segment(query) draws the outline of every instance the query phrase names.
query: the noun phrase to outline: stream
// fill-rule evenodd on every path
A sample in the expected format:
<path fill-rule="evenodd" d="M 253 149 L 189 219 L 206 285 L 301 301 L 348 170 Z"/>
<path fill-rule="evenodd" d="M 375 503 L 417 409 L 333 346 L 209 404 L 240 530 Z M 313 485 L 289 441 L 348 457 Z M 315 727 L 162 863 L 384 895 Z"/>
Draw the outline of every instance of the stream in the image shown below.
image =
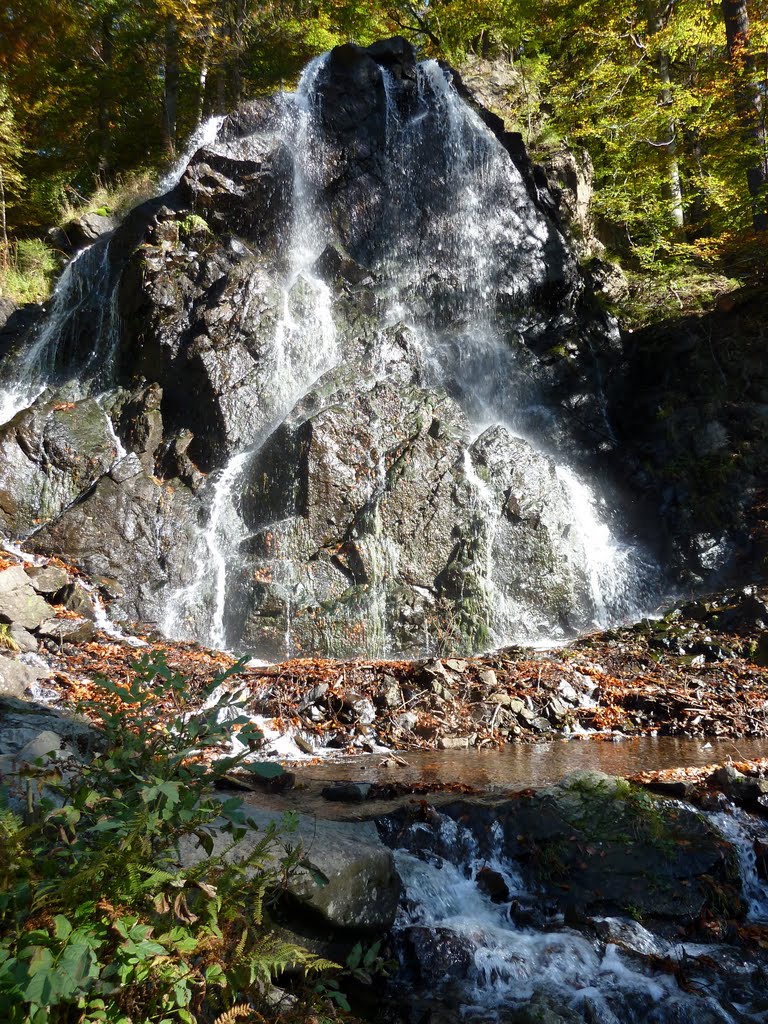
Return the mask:
<path fill-rule="evenodd" d="M 434 786 L 459 782 L 478 790 L 509 791 L 551 785 L 574 771 L 597 770 L 613 776 L 628 777 L 644 771 L 683 767 L 699 767 L 729 761 L 753 760 L 768 756 L 768 740 L 762 739 L 699 739 L 653 736 L 617 739 L 609 738 L 565 739 L 533 744 L 509 744 L 500 749 L 484 749 L 407 751 L 402 755 L 405 765 L 392 765 L 382 753 L 346 757 L 342 760 L 294 765 L 294 770 L 302 782 L 331 782 L 346 781 Z"/>

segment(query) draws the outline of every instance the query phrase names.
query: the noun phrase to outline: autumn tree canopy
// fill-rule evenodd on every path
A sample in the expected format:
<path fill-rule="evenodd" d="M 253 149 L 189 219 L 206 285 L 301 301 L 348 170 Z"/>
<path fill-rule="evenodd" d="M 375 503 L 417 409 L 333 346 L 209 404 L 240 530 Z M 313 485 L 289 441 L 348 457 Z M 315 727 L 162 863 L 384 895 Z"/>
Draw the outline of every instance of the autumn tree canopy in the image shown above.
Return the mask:
<path fill-rule="evenodd" d="M 768 173 L 765 116 L 768 87 L 768 0 L 508 0 L 323 0 L 22 0 L 0 2 L 0 164 L 9 229 L 33 234 L 55 219 L 60 206 L 138 167 L 156 168 L 179 148 L 203 117 L 232 108 L 244 98 L 293 83 L 308 58 L 349 38 L 362 43 L 397 32 L 411 39 L 425 56 L 444 57 L 460 67 L 469 54 L 504 61 L 520 79 L 517 125 L 536 156 L 564 144 L 588 151 L 596 171 L 596 209 L 618 245 L 648 261 L 704 238 L 768 225 L 765 195 Z"/>

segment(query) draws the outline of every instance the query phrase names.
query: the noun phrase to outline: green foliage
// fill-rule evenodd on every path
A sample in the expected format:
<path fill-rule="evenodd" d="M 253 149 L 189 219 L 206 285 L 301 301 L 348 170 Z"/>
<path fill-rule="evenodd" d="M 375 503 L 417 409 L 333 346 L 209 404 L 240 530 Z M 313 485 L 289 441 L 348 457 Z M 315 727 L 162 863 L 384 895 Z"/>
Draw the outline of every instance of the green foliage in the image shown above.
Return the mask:
<path fill-rule="evenodd" d="M 157 1024 L 208 1021 L 239 1002 L 258 1003 L 260 987 L 289 966 L 317 972 L 336 967 L 271 933 L 266 908 L 299 856 L 285 851 L 274 824 L 263 831 L 245 860 L 230 863 L 226 854 L 254 825 L 240 799 L 216 800 L 212 784 L 245 760 L 260 737 L 248 719 L 237 715 L 237 696 L 221 685 L 239 666 L 215 679 L 203 695 L 206 710 L 190 714 L 185 707 L 186 682 L 159 658 L 138 660 L 131 682 L 100 681 L 100 697 L 82 708 L 102 718 L 106 749 L 69 780 L 39 767 L 36 781 L 40 792 L 25 820 L 5 807 L 0 810 L 0 1019 L 11 1024 L 102 1024 Z M 184 869 L 179 863 L 178 845 L 195 840 L 208 856 Z M 208 761 L 228 745 L 235 726 L 244 752 Z M 175 711 L 166 725 L 169 704 Z"/>
<path fill-rule="evenodd" d="M 0 649 L 10 650 L 17 653 L 20 649 L 10 630 L 10 625 L 7 623 L 0 623 Z"/>
<path fill-rule="evenodd" d="M 18 304 L 45 301 L 51 293 L 54 276 L 58 268 L 58 262 L 55 252 L 39 239 L 21 239 L 11 246 L 4 265 L 0 264 L 0 296 L 11 299 Z"/>

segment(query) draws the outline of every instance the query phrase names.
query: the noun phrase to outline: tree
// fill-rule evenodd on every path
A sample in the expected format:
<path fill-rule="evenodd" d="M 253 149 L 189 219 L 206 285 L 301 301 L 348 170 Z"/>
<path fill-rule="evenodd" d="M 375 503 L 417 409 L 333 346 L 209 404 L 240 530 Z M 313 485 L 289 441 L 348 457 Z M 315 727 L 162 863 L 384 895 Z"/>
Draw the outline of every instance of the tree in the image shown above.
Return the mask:
<path fill-rule="evenodd" d="M 0 83 L 0 253 L 0 261 L 5 267 L 9 257 L 7 218 L 7 211 L 10 195 L 20 193 L 23 186 L 23 180 L 19 168 L 19 162 L 22 156 L 22 149 L 13 109 L 10 103 L 7 87 Z"/>
<path fill-rule="evenodd" d="M 737 114 L 743 126 L 743 136 L 751 161 L 746 170 L 747 187 L 752 200 L 753 223 L 756 230 L 768 230 L 768 209 L 766 193 L 768 182 L 768 142 L 766 132 L 766 73 L 758 74 L 751 44 L 750 24 L 746 0 L 722 0 L 728 55 L 731 63 Z"/>

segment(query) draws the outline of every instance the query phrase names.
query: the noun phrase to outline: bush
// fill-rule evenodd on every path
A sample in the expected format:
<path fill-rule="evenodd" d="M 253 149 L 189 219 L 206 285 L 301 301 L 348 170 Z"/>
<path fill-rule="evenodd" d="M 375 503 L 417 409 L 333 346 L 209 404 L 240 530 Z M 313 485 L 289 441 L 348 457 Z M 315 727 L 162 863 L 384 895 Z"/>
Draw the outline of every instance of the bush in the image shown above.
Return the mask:
<path fill-rule="evenodd" d="M 213 796 L 212 784 L 245 760 L 260 734 L 245 718 L 236 717 L 237 698 L 220 685 L 238 666 L 213 680 L 205 694 L 207 710 L 188 714 L 183 703 L 187 683 L 161 660 L 141 659 L 129 684 L 99 680 L 100 698 L 83 709 L 103 719 L 106 749 L 69 778 L 40 765 L 28 783 L 39 790 L 24 814 L 12 809 L 7 794 L 0 815 L 0 976 L 0 1019 L 9 1024 L 164 1024 L 208 1022 L 239 1005 L 254 1006 L 265 983 L 291 964 L 313 971 L 336 967 L 273 935 L 263 909 L 297 860 L 281 843 L 275 826 L 267 829 L 246 862 L 228 863 L 224 851 L 213 854 L 214 834 L 225 833 L 229 849 L 252 824 L 240 799 L 219 800 Z M 210 856 L 201 863 L 184 869 L 178 865 L 178 844 L 185 837 L 195 837 Z M 243 754 L 211 760 L 228 743 L 234 726 L 244 744 Z M 255 764 L 250 769 L 267 776 L 283 771 L 277 764 Z"/>
<path fill-rule="evenodd" d="M 19 304 L 44 301 L 50 296 L 54 277 L 59 268 L 56 253 L 40 239 L 20 239 L 13 244 L 0 262 L 0 295 Z"/>

